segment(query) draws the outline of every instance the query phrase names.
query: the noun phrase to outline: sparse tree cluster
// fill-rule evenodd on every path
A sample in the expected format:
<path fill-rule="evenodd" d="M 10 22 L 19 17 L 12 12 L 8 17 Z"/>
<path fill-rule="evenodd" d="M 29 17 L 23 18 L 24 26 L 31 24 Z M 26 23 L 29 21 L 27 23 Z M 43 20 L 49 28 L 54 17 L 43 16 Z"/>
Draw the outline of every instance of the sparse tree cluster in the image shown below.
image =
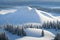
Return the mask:
<path fill-rule="evenodd" d="M 40 25 L 34 25 L 32 24 L 28 25 L 24 25 L 20 26 L 22 25 L 17 25 L 17 26 L 6 24 L 8 25 L 4 25 L 4 29 L 7 31 L 8 31 L 13 34 L 16 34 L 22 36 L 26 36 L 26 34 L 24 30 L 24 29 L 29 28 L 42 28 L 42 26 Z"/>
<path fill-rule="evenodd" d="M 56 20 L 58 21 L 48 22 L 44 22 L 42 25 L 43 28 L 46 28 L 49 29 L 47 28 L 51 29 L 53 29 L 51 28 L 58 30 L 56 29 L 60 29 L 60 21 Z"/>
<path fill-rule="evenodd" d="M 28 24 L 30 25 L 24 25 L 24 28 L 38 28 L 38 29 L 43 27 L 40 25 Z"/>
<path fill-rule="evenodd" d="M 23 28 L 22 26 L 22 28 L 19 26 L 7 25 L 3 27 L 5 28 L 4 29 L 8 31 L 13 34 L 16 34 L 21 36 L 25 36 L 26 34 Z"/>

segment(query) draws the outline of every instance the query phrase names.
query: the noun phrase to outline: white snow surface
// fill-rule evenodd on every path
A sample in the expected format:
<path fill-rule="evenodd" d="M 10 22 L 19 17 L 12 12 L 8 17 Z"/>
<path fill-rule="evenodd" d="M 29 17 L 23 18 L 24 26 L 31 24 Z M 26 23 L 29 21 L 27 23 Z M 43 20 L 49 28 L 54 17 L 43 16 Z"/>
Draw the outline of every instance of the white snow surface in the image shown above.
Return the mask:
<path fill-rule="evenodd" d="M 41 20 L 41 23 L 49 21 L 49 22 L 52 21 L 50 22 L 55 21 L 56 23 L 57 20 L 60 21 L 59 17 L 60 19 L 60 17 L 57 16 L 57 17 L 54 16 L 50 13 L 43 11 L 35 9 Z M 47 17 L 47 15 L 48 15 L 48 16 Z M 49 18 L 49 16 L 50 16 L 50 17 Z"/>
<path fill-rule="evenodd" d="M 9 9 L 11 10 L 2 10 L 1 9 L 0 14 L 4 15 L 10 13 L 14 13 L 18 10 L 14 9 Z"/>
<path fill-rule="evenodd" d="M 41 35 L 42 29 L 31 28 L 27 28 L 26 30 L 25 28 L 25 33 L 26 31 L 27 36 L 24 36 L 26 37 L 15 39 L 18 40 L 50 40 L 54 39 L 55 35 L 52 33 L 46 30 L 44 30 L 44 37 L 41 37 Z"/>

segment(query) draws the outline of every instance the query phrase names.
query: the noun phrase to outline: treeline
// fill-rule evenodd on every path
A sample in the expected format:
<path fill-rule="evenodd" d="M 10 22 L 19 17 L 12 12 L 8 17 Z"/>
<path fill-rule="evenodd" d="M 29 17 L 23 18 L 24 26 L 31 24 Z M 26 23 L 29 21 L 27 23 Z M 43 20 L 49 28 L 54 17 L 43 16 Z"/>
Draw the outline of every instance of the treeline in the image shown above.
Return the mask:
<path fill-rule="evenodd" d="M 40 25 L 34 24 L 26 24 L 21 26 L 25 28 L 25 29 L 28 28 L 36 28 L 41 29 L 42 27 L 42 25 L 38 24 Z"/>
<path fill-rule="evenodd" d="M 19 36 L 26 36 L 26 34 L 23 27 L 19 26 L 7 25 L 5 25 L 4 28 L 7 32 L 8 31 L 13 34 L 17 34 Z"/>
<path fill-rule="evenodd" d="M 52 29 L 57 29 L 55 30 L 60 29 L 60 21 L 56 20 L 58 21 L 48 22 L 44 22 L 42 25 L 43 28 Z"/>
<path fill-rule="evenodd" d="M 24 30 L 27 28 L 42 28 L 42 26 L 40 25 L 35 25 L 31 24 L 27 25 L 12 25 L 8 24 L 3 26 L 4 30 L 8 31 L 13 34 L 17 34 L 19 36 L 26 36 L 26 32 Z"/>
<path fill-rule="evenodd" d="M 35 25 L 37 24 L 33 25 L 35 24 L 23 25 L 15 25 L 17 26 L 13 25 L 8 25 L 10 24 L 4 25 L 4 29 L 12 33 L 12 34 L 16 34 L 22 36 L 26 36 L 26 32 L 24 30 L 27 28 L 32 28 L 43 29 L 41 28 L 48 29 L 56 29 L 56 30 L 60 29 L 60 23 L 57 19 L 57 21 L 49 22 L 45 22 L 41 25 Z"/>

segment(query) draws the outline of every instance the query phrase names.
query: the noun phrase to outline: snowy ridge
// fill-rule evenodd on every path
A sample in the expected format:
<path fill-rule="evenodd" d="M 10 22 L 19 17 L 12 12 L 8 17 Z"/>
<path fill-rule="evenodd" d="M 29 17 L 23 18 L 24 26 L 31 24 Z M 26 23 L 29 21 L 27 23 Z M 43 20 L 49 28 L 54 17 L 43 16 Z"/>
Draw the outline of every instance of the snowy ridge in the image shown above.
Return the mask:
<path fill-rule="evenodd" d="M 34 23 L 39 23 L 40 22 L 38 14 L 37 15 L 35 10 L 30 8 L 31 7 L 23 6 L 25 7 L 21 6 L 23 7 L 19 7 L 17 8 L 16 6 L 15 10 L 18 10 L 12 13 L 11 10 L 11 9 L 4 11 L 6 10 L 2 11 L 3 10 L 0 11 L 1 13 L 0 16 L 0 24 L 21 24 L 33 22 Z M 7 13 L 5 12 L 10 11 Z M 1 15 L 1 14 L 5 14 L 3 15 Z M 13 10 L 14 10 L 14 9 L 13 8 Z M 23 10 L 24 10 L 24 11 L 23 12 Z M 28 17 L 27 18 L 27 16 L 28 16 Z M 7 20 L 6 21 L 6 19 L 7 19 Z"/>
<path fill-rule="evenodd" d="M 46 22 L 49 21 L 50 22 L 50 21 L 57 21 L 57 20 L 60 21 L 60 19 L 58 17 L 56 17 L 51 14 L 47 12 L 44 12 L 45 11 L 37 10 L 37 9 L 35 9 L 40 18 L 41 18 L 41 22 L 43 23 L 43 22 Z M 47 17 L 46 15 L 48 15 Z M 43 14 L 46 14 L 46 15 Z M 49 17 L 50 16 L 50 17 Z"/>
<path fill-rule="evenodd" d="M 16 9 L 3 10 L 0 11 L 0 17 L 0 24 L 17 24 L 30 23 L 41 23 L 49 21 L 49 22 L 52 21 L 58 21 L 56 20 L 60 21 L 59 17 L 60 19 L 60 17 L 57 16 L 57 17 L 54 16 L 50 13 L 44 11 L 38 10 L 37 9 L 26 6 L 23 7 L 23 6 L 19 7 L 13 7 Z M 1 14 L 5 14 L 3 15 L 1 15 Z M 24 11 L 23 12 L 23 10 L 24 10 Z M 48 15 L 48 16 L 47 17 L 47 15 Z M 28 17 L 27 18 L 27 16 L 28 16 Z M 13 20 L 13 18 L 14 18 L 14 19 Z M 7 20 L 6 21 L 6 19 L 7 19 Z M 18 19 L 19 19 L 19 20 L 18 21 Z"/>
<path fill-rule="evenodd" d="M 50 18 L 44 15 L 38 10 L 36 10 L 37 14 L 40 16 L 41 20 L 41 22 L 45 22 L 43 21 L 47 22 L 49 19 L 49 21 L 53 21 L 52 18 Z"/>
<path fill-rule="evenodd" d="M 60 9 L 60 7 L 48 7 L 51 9 Z"/>

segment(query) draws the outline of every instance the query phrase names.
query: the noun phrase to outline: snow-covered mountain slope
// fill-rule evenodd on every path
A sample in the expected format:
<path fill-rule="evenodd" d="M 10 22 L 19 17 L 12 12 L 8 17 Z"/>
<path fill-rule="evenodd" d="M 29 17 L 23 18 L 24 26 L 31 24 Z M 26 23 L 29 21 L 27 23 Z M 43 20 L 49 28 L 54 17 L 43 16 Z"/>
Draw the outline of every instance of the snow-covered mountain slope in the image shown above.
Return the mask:
<path fill-rule="evenodd" d="M 46 30 L 44 30 L 44 37 L 41 37 L 42 29 L 31 28 L 27 28 L 26 30 L 25 28 L 25 31 L 27 35 L 26 37 L 15 39 L 18 40 L 50 40 L 54 39 L 55 35 L 52 33 Z"/>
<path fill-rule="evenodd" d="M 58 21 L 56 20 L 60 21 L 59 17 L 60 19 L 60 16 L 56 15 L 58 16 L 54 16 L 52 13 L 44 12 L 46 11 L 37 10 L 37 9 L 26 6 L 19 6 L 21 7 L 16 7 L 12 9 L 6 9 L 8 10 L 5 9 L 0 11 L 0 24 L 17 24 L 30 23 L 41 23 L 42 21 L 42 24 L 45 20 L 45 22 L 50 21 L 48 22 L 53 21 Z"/>
<path fill-rule="evenodd" d="M 29 23 L 30 22 L 31 24 L 31 22 L 35 23 L 33 22 L 39 23 L 40 21 L 39 17 L 35 10 L 36 9 L 32 9 L 26 6 L 23 7 L 23 6 L 13 9 L 11 9 L 5 10 L 5 9 L 0 11 L 0 24 L 18 24 Z"/>
<path fill-rule="evenodd" d="M 27 35 L 28 36 L 39 37 L 41 37 L 42 33 L 42 29 L 31 28 L 27 28 L 25 31 Z M 54 37 L 55 35 L 50 32 L 46 30 L 44 30 L 44 35 L 45 37 L 49 36 L 50 37 Z"/>
<path fill-rule="evenodd" d="M 43 11 L 35 9 L 38 15 L 40 16 L 42 24 L 44 22 L 50 21 L 48 22 L 53 21 L 58 21 L 56 20 L 60 21 L 58 14 L 57 16 L 53 16 L 53 15 L 54 14 Z"/>

